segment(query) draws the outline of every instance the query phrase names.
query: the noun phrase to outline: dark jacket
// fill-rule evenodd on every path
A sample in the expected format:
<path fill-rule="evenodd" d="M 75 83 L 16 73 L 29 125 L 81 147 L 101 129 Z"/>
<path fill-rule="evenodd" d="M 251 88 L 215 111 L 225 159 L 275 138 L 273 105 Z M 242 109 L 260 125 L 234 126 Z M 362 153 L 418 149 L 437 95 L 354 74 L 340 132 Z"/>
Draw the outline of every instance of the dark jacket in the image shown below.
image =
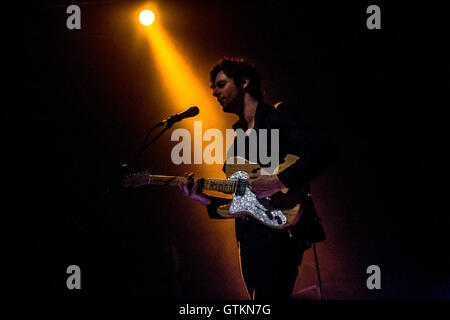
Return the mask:
<path fill-rule="evenodd" d="M 303 211 L 301 221 L 290 228 L 292 235 L 298 239 L 314 241 L 322 241 L 325 236 L 319 223 L 309 191 L 309 182 L 325 167 L 335 158 L 335 149 L 328 139 L 326 139 L 319 134 L 314 134 L 312 129 L 301 116 L 299 111 L 295 106 L 285 103 L 281 103 L 276 107 L 262 103 L 260 103 L 256 110 L 254 128 L 258 135 L 258 129 L 279 129 L 279 159 L 281 163 L 287 154 L 293 154 L 301 157 L 296 163 L 278 174 L 279 178 L 287 188 L 298 190 L 302 196 L 301 202 Z M 242 239 L 249 228 L 261 228 L 262 232 L 277 232 L 281 231 L 263 225 L 254 219 L 240 219 L 236 220 L 236 234 L 238 241 Z M 218 206 L 228 203 L 230 200 L 212 197 L 212 203 L 207 207 L 209 216 L 216 219 L 222 219 L 216 212 Z M 246 121 L 240 120 L 233 125 L 234 130 L 240 129 L 247 130 Z M 248 143 L 246 145 L 245 155 L 239 155 L 236 148 L 236 142 L 230 147 L 235 149 L 234 154 L 249 160 Z M 271 152 L 269 139 L 267 155 Z M 258 157 L 258 163 L 263 167 L 260 162 Z M 266 135 L 270 138 L 270 132 Z"/>

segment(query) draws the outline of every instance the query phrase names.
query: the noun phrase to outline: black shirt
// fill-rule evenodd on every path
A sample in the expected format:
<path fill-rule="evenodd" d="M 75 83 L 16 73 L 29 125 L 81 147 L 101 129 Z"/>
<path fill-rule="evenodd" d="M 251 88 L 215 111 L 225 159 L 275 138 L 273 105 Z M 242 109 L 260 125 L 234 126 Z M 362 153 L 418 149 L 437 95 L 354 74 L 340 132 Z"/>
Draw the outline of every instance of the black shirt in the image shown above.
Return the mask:
<path fill-rule="evenodd" d="M 294 154 L 300 158 L 297 162 L 278 174 L 279 179 L 287 188 L 299 190 L 306 196 L 309 192 L 308 183 L 334 158 L 335 152 L 328 140 L 319 135 L 314 133 L 310 125 L 305 120 L 295 106 L 285 103 L 281 103 L 276 107 L 259 102 L 255 113 L 254 130 L 259 140 L 259 129 L 268 129 L 268 150 L 266 154 L 270 155 L 271 149 L 270 136 L 270 129 L 279 129 L 279 161 L 283 162 L 284 157 L 288 154 Z M 260 230 L 263 234 L 284 231 L 268 227 L 251 218 L 237 218 L 236 223 L 236 234 L 238 241 L 245 239 L 245 233 L 251 228 Z M 216 219 L 223 219 L 217 212 L 217 207 L 226 204 L 231 200 L 211 197 L 211 204 L 207 206 L 209 217 Z M 302 202 L 303 216 L 316 216 L 312 200 L 308 197 Z M 230 149 L 234 147 L 234 154 L 249 160 L 249 143 L 245 144 L 245 154 L 239 154 L 236 145 L 236 138 Z M 298 238 L 305 238 L 299 222 L 290 229 L 294 236 Z M 249 128 L 244 120 L 240 118 L 233 126 L 234 130 L 241 129 L 245 131 Z M 258 156 L 258 163 L 263 167 L 268 167 L 268 164 L 262 164 Z"/>

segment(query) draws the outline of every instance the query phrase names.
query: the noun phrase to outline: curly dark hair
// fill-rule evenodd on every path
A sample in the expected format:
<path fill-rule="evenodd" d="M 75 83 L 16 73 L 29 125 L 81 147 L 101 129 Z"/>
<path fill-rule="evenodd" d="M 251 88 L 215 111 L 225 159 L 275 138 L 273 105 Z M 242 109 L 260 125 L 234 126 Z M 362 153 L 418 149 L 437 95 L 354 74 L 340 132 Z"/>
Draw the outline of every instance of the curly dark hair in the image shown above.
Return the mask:
<path fill-rule="evenodd" d="M 217 75 L 220 71 L 224 72 L 226 76 L 233 79 L 235 84 L 239 86 L 244 82 L 244 78 L 249 80 L 248 92 L 258 101 L 261 102 L 263 99 L 263 94 L 261 90 L 261 78 L 259 72 L 254 65 L 247 62 L 242 58 L 222 58 L 212 69 L 210 72 L 210 80 L 213 88 L 215 79 Z"/>

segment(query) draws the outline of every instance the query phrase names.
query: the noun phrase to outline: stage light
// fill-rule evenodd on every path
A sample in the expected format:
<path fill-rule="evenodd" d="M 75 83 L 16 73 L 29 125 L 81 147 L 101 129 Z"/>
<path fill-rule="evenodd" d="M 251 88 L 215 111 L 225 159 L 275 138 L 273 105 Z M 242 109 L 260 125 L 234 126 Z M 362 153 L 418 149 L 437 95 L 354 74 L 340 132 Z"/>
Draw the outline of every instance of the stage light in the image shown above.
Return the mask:
<path fill-rule="evenodd" d="M 152 25 L 151 24 L 154 22 L 155 18 L 155 14 L 150 10 L 144 10 L 140 13 L 139 17 L 140 23 L 146 26 Z"/>
<path fill-rule="evenodd" d="M 215 136 L 209 140 L 203 137 L 203 132 L 209 129 L 218 129 L 225 133 L 225 129 L 230 127 L 232 123 L 236 121 L 235 117 L 225 117 L 209 87 L 209 77 L 210 61 L 204 66 L 206 57 L 202 53 L 202 49 L 198 48 L 197 54 L 190 52 L 192 45 L 186 38 L 183 29 L 179 29 L 179 34 L 168 32 L 163 25 L 169 21 L 173 24 L 177 16 L 176 12 L 159 10 L 157 3 L 149 2 L 135 8 L 130 17 L 136 27 L 136 33 L 145 36 L 148 41 L 148 49 L 152 57 L 149 66 L 148 75 L 152 82 L 151 88 L 156 91 L 148 95 L 154 100 L 153 106 L 161 108 L 159 118 L 185 110 L 189 106 L 199 106 L 200 112 L 196 118 L 179 123 L 172 131 L 181 128 L 187 129 L 191 133 L 191 137 L 195 137 L 196 129 L 200 125 L 195 126 L 195 121 L 201 121 L 201 139 L 192 140 L 194 149 L 197 144 L 199 149 L 203 150 L 203 144 L 215 143 Z M 204 229 L 213 228 L 215 237 L 227 239 L 221 248 L 225 250 L 221 259 L 226 270 L 235 270 L 239 274 L 239 266 L 236 257 L 234 235 L 234 224 L 231 219 L 217 227 L 211 227 L 206 216 L 204 223 L 199 221 L 199 228 Z M 194 163 L 183 166 L 183 170 L 196 172 L 196 175 L 216 179 L 223 179 L 222 164 L 199 165 Z M 144 19 L 140 17 L 139 21 L 135 18 L 141 15 L 145 17 L 144 10 L 149 8 L 153 9 L 153 17 L 158 15 L 158 20 L 153 22 L 150 27 L 142 27 Z M 167 152 L 178 142 L 170 140 L 170 132 L 165 136 Z M 228 279 L 235 275 L 230 271 L 223 273 Z M 145 123 L 153 123 L 155 118 L 147 118 Z M 174 206 L 185 205 L 184 202 L 180 203 L 175 202 Z M 224 154 L 230 145 L 226 145 L 222 153 Z M 136 37 L 137 40 L 142 41 L 143 37 Z M 234 291 L 238 291 L 240 282 Z M 151 114 L 146 111 L 146 115 Z M 160 143 L 164 143 L 162 138 Z M 191 154 L 192 159 L 195 154 Z"/>

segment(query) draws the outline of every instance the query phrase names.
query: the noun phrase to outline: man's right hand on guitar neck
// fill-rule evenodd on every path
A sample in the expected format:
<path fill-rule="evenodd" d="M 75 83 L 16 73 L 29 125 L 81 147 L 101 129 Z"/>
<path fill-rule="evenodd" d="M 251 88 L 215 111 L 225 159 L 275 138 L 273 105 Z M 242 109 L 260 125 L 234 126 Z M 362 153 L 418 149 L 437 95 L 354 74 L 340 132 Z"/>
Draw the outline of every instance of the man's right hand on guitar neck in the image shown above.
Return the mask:
<path fill-rule="evenodd" d="M 190 174 L 185 174 L 186 180 L 178 185 L 184 196 L 197 201 L 201 203 L 206 206 L 210 204 L 212 202 L 211 201 L 206 195 L 202 193 L 201 187 L 199 187 L 199 181 L 203 179 L 194 179 L 194 174 L 192 173 L 188 173 Z"/>

